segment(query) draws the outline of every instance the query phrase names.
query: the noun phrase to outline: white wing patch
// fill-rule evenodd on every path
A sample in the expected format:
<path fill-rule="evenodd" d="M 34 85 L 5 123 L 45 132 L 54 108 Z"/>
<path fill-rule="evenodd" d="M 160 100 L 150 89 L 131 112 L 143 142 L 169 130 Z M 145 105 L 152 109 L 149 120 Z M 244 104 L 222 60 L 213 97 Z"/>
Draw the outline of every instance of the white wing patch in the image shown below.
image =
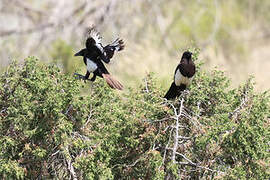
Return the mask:
<path fill-rule="evenodd" d="M 87 69 L 90 73 L 94 72 L 97 68 L 97 64 L 92 61 L 91 59 L 87 58 L 86 57 L 87 61 Z"/>
<path fill-rule="evenodd" d="M 88 37 L 92 37 L 95 41 L 96 42 L 96 46 L 99 48 L 102 53 L 103 53 L 104 49 L 103 51 L 102 42 L 101 44 L 102 37 L 101 37 L 99 32 L 94 28 L 91 28 L 88 33 Z"/>
<path fill-rule="evenodd" d="M 89 30 L 89 34 L 88 37 L 91 36 L 96 42 L 96 44 L 101 44 L 101 39 L 102 39 L 99 33 L 96 29 L 92 28 Z"/>
<path fill-rule="evenodd" d="M 110 45 L 115 47 L 115 50 L 118 51 L 119 51 L 120 48 L 119 39 L 118 37 L 117 39 L 113 41 Z"/>
<path fill-rule="evenodd" d="M 175 74 L 174 79 L 176 86 L 181 86 L 179 85 L 183 84 L 187 86 L 190 85 L 190 84 L 192 80 L 192 78 L 190 78 L 186 77 L 181 74 L 179 69 L 178 69 Z"/>

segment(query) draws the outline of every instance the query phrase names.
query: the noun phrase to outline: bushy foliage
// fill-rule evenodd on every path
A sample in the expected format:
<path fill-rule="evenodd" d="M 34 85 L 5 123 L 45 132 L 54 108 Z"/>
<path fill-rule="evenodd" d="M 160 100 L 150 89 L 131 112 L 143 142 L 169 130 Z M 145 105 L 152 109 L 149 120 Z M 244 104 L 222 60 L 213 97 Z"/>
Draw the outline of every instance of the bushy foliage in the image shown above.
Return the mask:
<path fill-rule="evenodd" d="M 41 64 L 33 57 L 26 59 L 24 65 L 19 65 L 14 62 L 0 77 L 0 143 L 0 177 L 5 179 L 9 178 L 18 179 L 30 178 L 91 179 L 191 179 L 208 178 L 249 179 L 269 179 L 269 144 L 270 140 L 269 123 L 269 95 L 265 93 L 254 93 L 251 81 L 236 89 L 229 88 L 230 83 L 224 73 L 216 70 L 210 73 L 199 70 L 190 88 L 174 101 L 167 101 L 162 98 L 165 92 L 159 85 L 153 74 L 148 75 L 143 81 L 139 88 L 126 90 L 124 94 L 120 94 L 110 88 L 100 79 L 90 85 L 60 72 L 57 67 Z M 81 89 L 87 89 L 86 93 Z"/>

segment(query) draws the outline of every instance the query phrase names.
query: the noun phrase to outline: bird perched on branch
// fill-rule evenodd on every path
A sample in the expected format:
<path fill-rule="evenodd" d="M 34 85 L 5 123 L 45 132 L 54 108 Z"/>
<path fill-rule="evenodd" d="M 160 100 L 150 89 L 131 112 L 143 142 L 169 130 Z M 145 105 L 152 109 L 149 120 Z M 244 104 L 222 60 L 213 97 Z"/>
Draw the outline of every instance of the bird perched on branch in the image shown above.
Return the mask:
<path fill-rule="evenodd" d="M 109 63 L 114 54 L 115 51 L 120 51 L 124 49 L 124 41 L 118 38 L 116 40 L 109 44 L 104 47 L 101 42 L 101 37 L 99 33 L 93 28 L 91 28 L 88 33 L 88 36 L 85 44 L 86 48 L 82 49 L 73 56 L 83 56 L 83 59 L 87 69 L 85 76 L 75 73 L 75 75 L 77 75 L 81 78 L 85 80 L 88 80 L 90 73 L 93 73 L 93 77 L 89 80 L 91 81 L 95 81 L 97 75 L 98 77 L 104 78 L 108 85 L 113 88 L 121 90 L 123 89 L 123 87 L 120 82 L 113 78 L 108 71 L 102 62 Z"/>
<path fill-rule="evenodd" d="M 177 97 L 181 94 L 181 92 L 185 90 L 187 86 L 191 84 L 192 79 L 195 73 L 195 65 L 193 61 L 192 60 L 192 53 L 188 51 L 185 51 L 183 54 L 179 64 L 178 65 L 175 71 L 174 76 L 174 80 L 171 85 L 170 88 L 164 97 L 164 98 L 169 99 L 173 99 Z"/>

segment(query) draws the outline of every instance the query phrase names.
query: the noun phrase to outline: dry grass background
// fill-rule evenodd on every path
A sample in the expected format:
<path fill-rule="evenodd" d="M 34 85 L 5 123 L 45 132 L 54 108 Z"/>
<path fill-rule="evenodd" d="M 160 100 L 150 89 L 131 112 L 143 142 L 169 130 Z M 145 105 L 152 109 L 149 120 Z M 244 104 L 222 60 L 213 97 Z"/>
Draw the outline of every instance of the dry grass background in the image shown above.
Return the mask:
<path fill-rule="evenodd" d="M 67 73 L 72 73 L 78 68 L 84 73 L 82 60 L 71 56 L 83 46 L 84 34 L 87 27 L 95 24 L 107 42 L 119 36 L 125 40 L 126 48 L 123 52 L 117 54 L 108 68 L 125 86 L 135 86 L 144 77 L 147 72 L 153 72 L 158 75 L 160 83 L 166 88 L 171 82 L 174 71 L 184 49 L 197 47 L 201 50 L 200 58 L 205 63 L 204 68 L 209 69 L 218 68 L 226 71 L 227 75 L 231 78 L 234 85 L 242 84 L 250 75 L 254 75 L 257 90 L 268 90 L 270 86 L 270 50 L 270 15 L 268 11 L 270 7 L 270 2 L 266 0 L 258 2 L 251 0 L 207 0 L 203 1 L 199 0 L 110 0 L 106 1 L 94 0 L 89 1 L 79 0 L 68 1 L 60 0 L 56 2 L 52 0 L 40 1 L 27 0 L 23 1 L 15 0 L 2 0 L 0 4 L 0 43 L 1 47 L 0 52 L 1 64 L 3 68 L 13 59 L 21 60 L 30 55 L 34 55 L 45 61 L 57 63 L 64 68 Z"/>

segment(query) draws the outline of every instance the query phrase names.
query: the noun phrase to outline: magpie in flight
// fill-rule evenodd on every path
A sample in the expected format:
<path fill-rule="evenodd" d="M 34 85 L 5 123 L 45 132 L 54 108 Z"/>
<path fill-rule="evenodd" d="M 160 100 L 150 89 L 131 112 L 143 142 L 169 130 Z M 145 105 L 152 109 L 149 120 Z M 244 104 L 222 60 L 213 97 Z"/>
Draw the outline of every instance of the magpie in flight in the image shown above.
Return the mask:
<path fill-rule="evenodd" d="M 106 62 L 104 63 L 109 63 L 114 54 L 115 51 L 120 51 L 124 49 L 124 41 L 118 38 L 116 40 L 109 44 L 104 47 L 103 46 L 101 42 L 101 37 L 97 31 L 93 28 L 91 28 L 88 33 L 88 36 L 85 44 L 86 48 L 82 49 L 73 56 L 83 56 L 83 59 L 87 69 L 85 76 L 75 73 L 75 75 L 77 75 L 81 78 L 85 80 L 88 80 L 90 73 L 93 73 L 93 77 L 89 80 L 91 81 L 95 81 L 97 75 L 98 77 L 104 78 L 108 85 L 113 88 L 121 90 L 123 89 L 123 87 L 120 82 L 114 79 L 110 74 L 104 65 L 102 61 Z"/>
<path fill-rule="evenodd" d="M 181 94 L 181 91 L 184 91 L 189 84 L 190 86 L 193 77 L 195 73 L 195 65 L 193 61 L 192 60 L 192 53 L 188 51 L 185 51 L 182 56 L 181 60 L 176 69 L 174 75 L 174 80 L 171 85 L 170 88 L 164 97 L 164 98 L 169 99 L 173 99 L 177 97 Z"/>

